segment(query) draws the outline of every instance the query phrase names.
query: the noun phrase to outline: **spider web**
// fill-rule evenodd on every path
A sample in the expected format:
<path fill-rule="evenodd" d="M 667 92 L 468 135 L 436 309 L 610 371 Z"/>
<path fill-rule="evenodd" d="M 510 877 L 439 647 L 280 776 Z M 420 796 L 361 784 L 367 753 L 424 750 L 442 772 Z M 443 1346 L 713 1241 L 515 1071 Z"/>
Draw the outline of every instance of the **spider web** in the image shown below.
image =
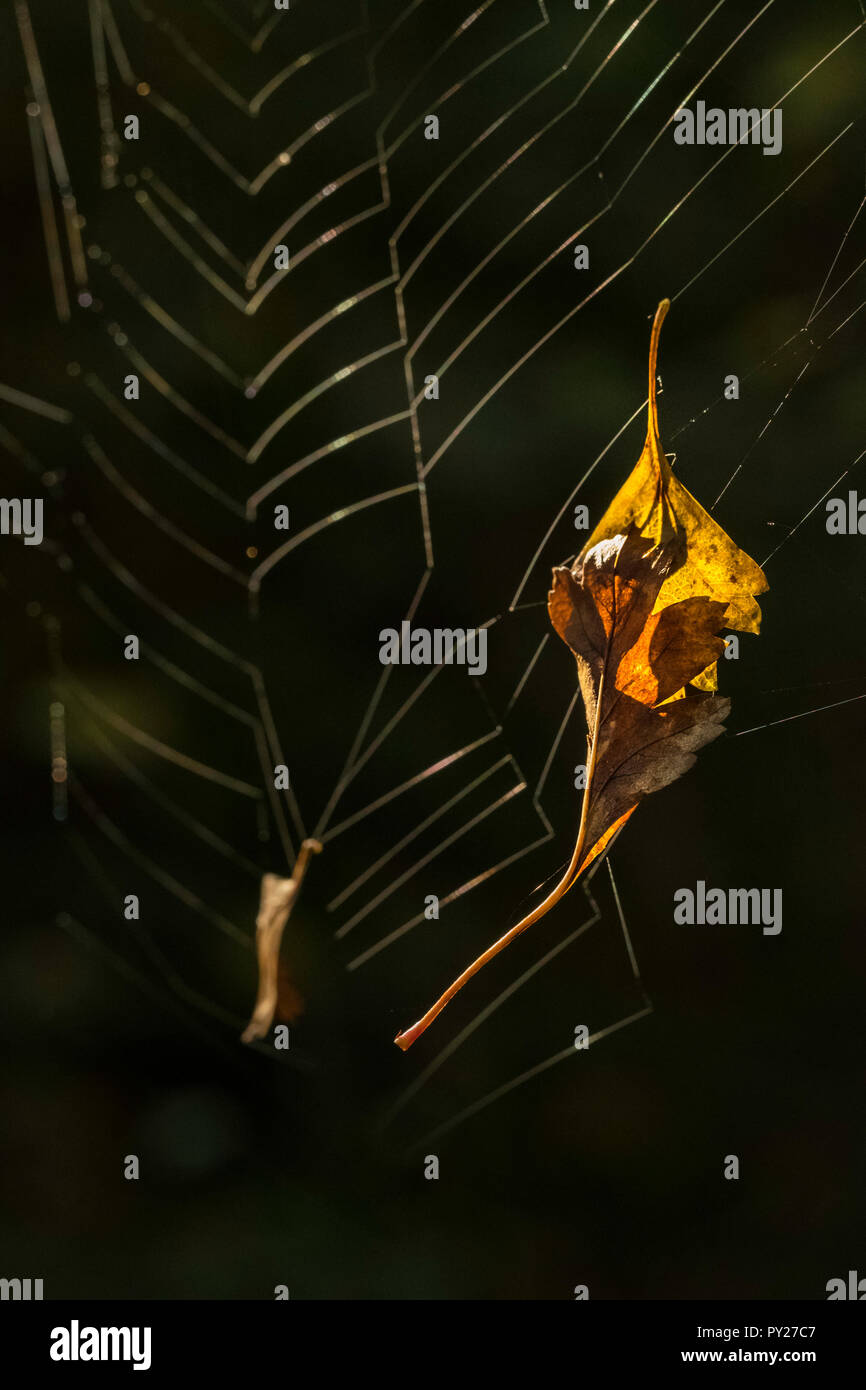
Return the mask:
<path fill-rule="evenodd" d="M 723 825 L 725 766 L 747 802 L 758 797 L 755 745 L 834 717 L 848 728 L 866 694 L 866 673 L 849 631 L 829 623 L 805 568 L 831 575 L 850 604 L 864 602 L 850 551 L 822 531 L 823 500 L 858 484 L 864 443 L 841 403 L 853 398 L 863 285 L 863 115 L 854 100 L 866 21 L 862 5 L 688 4 L 445 3 L 233 4 L 93 1 L 61 19 L 49 4 L 19 0 L 8 22 L 20 159 L 27 157 L 42 238 L 1 391 L 12 492 L 37 477 L 49 502 L 46 543 L 9 559 L 7 584 L 43 623 L 53 662 L 54 810 L 72 857 L 59 924 L 129 978 L 229 1041 L 253 996 L 252 926 L 261 871 L 289 872 L 305 835 L 323 840 L 283 949 L 318 954 L 350 979 L 350 1014 L 389 1043 L 567 858 L 584 730 L 568 654 L 550 637 L 544 608 L 550 568 L 579 547 L 571 516 L 577 498 L 597 517 L 641 449 L 647 316 L 663 294 L 674 304 L 663 344 L 662 434 L 686 483 L 769 574 L 766 631 L 723 676 L 734 697 L 730 733 L 629 837 L 571 898 L 452 1003 L 420 1061 L 396 1058 L 384 1121 L 430 1142 L 574 1054 L 574 1026 L 586 1022 L 593 1045 L 649 1017 L 665 960 L 653 947 L 651 990 L 639 965 L 645 903 L 669 898 L 652 873 L 664 848 L 663 825 L 704 818 L 669 881 L 722 872 L 756 829 Z M 672 143 L 673 112 L 697 100 L 784 110 L 784 151 L 769 159 L 754 145 L 681 150 Z M 487 627 L 490 667 L 481 679 L 454 668 L 381 668 L 377 633 L 406 619 L 425 627 Z M 116 923 L 124 893 L 140 893 L 145 910 L 119 945 Z M 291 1068 L 317 1065 L 303 1031 L 289 1053 L 260 1052 Z M 532 1000 L 532 1037 L 507 1006 Z M 120 659 L 127 633 L 141 636 L 139 663 Z M 276 504 L 291 510 L 286 539 L 272 527 Z M 720 390 L 728 371 L 741 380 L 736 406 Z M 288 764 L 292 789 L 274 791 L 273 768 Z M 141 401 L 123 400 L 126 374 L 140 377 Z M 574 269 L 573 247 L 590 247 L 590 270 Z M 273 270 L 275 245 L 289 246 L 289 270 Z M 142 123 L 138 142 L 121 135 L 130 112 Z M 423 138 L 428 114 L 440 118 L 439 140 Z M 425 919 L 427 895 L 439 897 L 440 920 Z"/>

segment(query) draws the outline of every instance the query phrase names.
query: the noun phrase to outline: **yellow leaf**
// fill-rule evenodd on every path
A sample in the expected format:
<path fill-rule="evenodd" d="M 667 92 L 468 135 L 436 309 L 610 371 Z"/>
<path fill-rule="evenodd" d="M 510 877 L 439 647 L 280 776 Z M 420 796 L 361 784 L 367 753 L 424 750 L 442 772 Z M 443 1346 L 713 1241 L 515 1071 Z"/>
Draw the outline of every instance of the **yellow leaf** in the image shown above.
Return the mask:
<path fill-rule="evenodd" d="M 406 1051 L 454 996 L 491 959 L 556 905 L 590 864 L 604 856 L 643 798 L 672 783 L 692 766 L 699 751 L 721 734 L 730 702 L 714 694 L 718 684 L 717 663 L 724 650 L 722 627 L 758 633 L 761 615 L 755 596 L 768 588 L 761 568 L 742 552 L 674 476 L 659 440 L 656 377 L 659 332 L 670 302 L 663 299 L 656 313 L 650 343 L 647 439 L 637 464 L 573 564 L 554 568 L 548 605 L 552 626 L 574 654 L 587 719 L 589 748 L 584 796 L 574 850 L 565 874 L 542 902 L 469 965 L 419 1021 L 394 1039 Z"/>
<path fill-rule="evenodd" d="M 659 436 L 656 373 L 660 329 L 671 303 L 666 298 L 658 306 L 652 331 L 649 360 L 648 428 L 646 441 L 638 463 L 605 512 L 582 551 L 581 559 L 600 542 L 626 533 L 635 525 L 643 536 L 659 546 L 673 532 L 684 537 L 687 557 L 685 563 L 663 584 L 655 604 L 656 613 L 674 602 L 700 596 L 726 603 L 725 625 L 730 629 L 759 633 L 761 614 L 755 596 L 769 588 L 761 567 L 740 549 L 675 476 L 662 449 Z M 693 682 L 704 689 L 716 689 L 715 680 L 711 682 Z"/>

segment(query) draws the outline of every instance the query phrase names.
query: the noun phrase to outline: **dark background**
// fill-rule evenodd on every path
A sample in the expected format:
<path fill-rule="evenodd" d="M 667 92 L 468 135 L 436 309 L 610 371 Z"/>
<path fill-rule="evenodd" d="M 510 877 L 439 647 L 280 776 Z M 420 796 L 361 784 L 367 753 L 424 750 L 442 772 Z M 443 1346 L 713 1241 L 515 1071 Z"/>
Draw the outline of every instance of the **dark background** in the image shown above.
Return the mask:
<path fill-rule="evenodd" d="M 3 1276 L 43 1277 L 46 1297 L 270 1298 L 277 1283 L 299 1298 L 567 1298 L 583 1282 L 593 1298 L 816 1298 L 862 1259 L 864 917 L 862 911 L 863 537 L 826 535 L 822 497 L 862 486 L 862 246 L 864 30 L 859 3 L 572 5 L 496 0 L 462 33 L 470 3 L 296 5 L 261 37 L 267 5 L 118 2 L 112 9 L 129 68 L 110 49 L 102 116 L 140 115 L 136 145 L 100 131 L 89 6 L 33 0 L 29 12 L 86 250 L 87 286 L 77 285 L 56 182 L 51 189 L 72 313 L 57 322 L 24 107 L 35 97 L 21 39 L 22 7 L 2 11 L 4 326 L 0 383 L 71 413 L 66 424 L 2 398 L 3 495 L 46 497 L 46 542 L 37 550 L 3 537 L 3 1098 Z M 578 494 L 596 520 L 641 451 L 645 381 L 649 321 L 660 297 L 674 299 L 662 340 L 662 436 L 686 485 L 708 508 L 741 463 L 714 514 L 742 548 L 768 566 L 763 629 L 720 674 L 733 706 L 728 731 L 681 782 L 644 805 L 615 848 L 612 867 L 644 982 L 633 981 L 606 868 L 592 881 L 601 919 L 499 1007 L 387 1124 L 390 1106 L 476 1014 L 591 914 L 581 888 L 481 974 L 405 1057 L 390 1042 L 568 859 L 578 811 L 571 778 L 584 741 L 581 711 L 568 723 L 540 798 L 555 835 L 354 970 L 351 961 L 441 897 L 545 835 L 529 791 L 456 833 L 524 779 L 534 789 L 574 690 L 570 655 L 549 641 L 501 734 L 326 842 L 286 932 L 284 1007 L 303 996 L 288 1055 L 237 1041 L 256 989 L 252 947 L 259 870 L 291 868 L 253 737 L 261 709 L 241 660 L 260 670 L 304 825 L 311 832 L 329 799 L 379 676 L 378 631 L 400 623 L 427 568 L 418 497 L 412 492 L 333 522 L 269 573 L 253 614 L 242 581 L 274 546 L 269 506 L 290 505 L 293 536 L 340 508 L 416 481 L 412 436 L 404 419 L 325 453 L 277 489 L 251 521 L 243 503 L 266 479 L 355 430 L 407 410 L 403 351 L 393 350 L 309 402 L 251 465 L 239 457 L 278 414 L 344 366 L 401 339 L 397 299 L 389 283 L 304 340 L 252 398 L 242 388 L 281 347 L 358 290 L 387 280 L 403 274 L 436 237 L 401 292 L 410 342 L 480 262 L 484 264 L 416 351 L 414 383 L 440 371 L 440 401 L 418 407 L 425 461 L 512 365 L 549 334 L 445 450 L 426 480 L 434 564 L 415 623 L 469 627 L 494 617 L 484 682 L 448 668 L 424 689 L 340 801 L 329 828 L 495 727 L 544 632 L 549 567 L 580 547 L 567 510 L 533 568 L 516 613 L 508 608 L 541 537 L 595 459 L 605 455 Z M 769 107 L 785 94 L 782 153 L 675 146 L 667 121 L 696 85 L 690 104 Z M 253 317 L 239 311 L 146 216 L 141 193 L 238 296 L 249 293 L 213 238 L 246 266 L 307 199 L 314 202 L 287 235 L 294 268 Z M 702 877 L 709 885 L 783 888 L 784 928 L 673 926 L 672 892 Z M 497 1089 L 567 1047 L 579 1022 L 601 1030 L 641 1009 L 645 987 L 654 1012 L 495 1098 Z M 70 778 L 68 818 L 53 820 L 48 708 L 64 702 Z M 253 787 L 251 796 L 228 792 L 143 745 L 130 728 Z M 250 96 L 301 54 L 325 49 L 249 116 L 224 89 Z M 417 687 L 417 672 L 395 671 L 370 730 L 373 738 Z M 296 140 L 291 162 L 252 197 L 213 157 L 251 178 Z M 143 374 L 136 437 L 113 408 L 131 370 Z M 386 860 L 336 913 L 332 898 L 434 814 L 430 828 Z M 152 521 L 141 500 L 222 563 L 203 561 Z M 154 176 L 193 209 L 212 239 L 154 192 Z M 232 662 L 169 620 L 168 609 L 237 656 Z M 492 1102 L 435 1139 L 427 1136 L 488 1095 Z M 141 634 L 143 660 L 122 660 L 122 635 Z M 442 364 L 498 305 L 497 314 L 443 373 Z M 590 270 L 574 270 L 571 239 L 589 245 Z M 125 894 L 141 895 L 141 922 L 123 921 Z M 124 1155 L 141 1157 L 140 1181 L 123 1180 Z M 369 912 L 345 938 L 333 931 L 362 906 Z M 423 116 L 440 115 L 439 142 L 423 139 Z M 740 400 L 722 400 L 724 376 L 740 376 Z M 740 1156 L 740 1181 L 722 1179 L 725 1155 Z M 441 1161 L 439 1182 L 422 1177 L 428 1153 Z M 346 109 L 315 136 L 301 140 L 318 118 Z M 358 175 L 316 202 L 330 178 Z M 93 440 L 117 472 L 99 470 Z"/>

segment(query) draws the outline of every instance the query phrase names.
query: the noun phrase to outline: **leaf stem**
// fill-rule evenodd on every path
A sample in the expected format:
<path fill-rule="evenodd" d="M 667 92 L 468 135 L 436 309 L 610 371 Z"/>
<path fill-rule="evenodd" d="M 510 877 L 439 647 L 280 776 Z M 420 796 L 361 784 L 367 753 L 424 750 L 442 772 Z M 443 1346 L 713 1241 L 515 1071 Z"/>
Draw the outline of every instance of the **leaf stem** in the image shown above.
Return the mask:
<path fill-rule="evenodd" d="M 670 300 L 666 298 L 661 301 L 657 308 L 652 328 L 649 354 L 648 377 L 649 390 L 648 395 L 648 436 L 655 439 L 658 434 L 657 375 L 657 362 L 660 333 L 663 322 L 670 307 Z"/>
<path fill-rule="evenodd" d="M 292 872 L 292 876 L 299 892 L 308 866 L 310 855 L 320 853 L 323 847 L 321 842 L 313 838 L 308 838 L 303 841 Z"/>
<path fill-rule="evenodd" d="M 520 934 L 548 913 L 565 895 L 577 880 L 584 849 L 588 822 L 588 812 L 597 757 L 598 735 L 601 721 L 596 718 L 587 771 L 587 777 L 577 838 L 570 862 L 563 876 L 551 892 L 540 904 L 473 961 L 416 1023 L 396 1036 L 393 1042 L 405 1052 L 422 1034 L 466 983 Z M 604 689 L 604 672 L 603 668 L 597 695 L 596 710 L 600 712 Z"/>

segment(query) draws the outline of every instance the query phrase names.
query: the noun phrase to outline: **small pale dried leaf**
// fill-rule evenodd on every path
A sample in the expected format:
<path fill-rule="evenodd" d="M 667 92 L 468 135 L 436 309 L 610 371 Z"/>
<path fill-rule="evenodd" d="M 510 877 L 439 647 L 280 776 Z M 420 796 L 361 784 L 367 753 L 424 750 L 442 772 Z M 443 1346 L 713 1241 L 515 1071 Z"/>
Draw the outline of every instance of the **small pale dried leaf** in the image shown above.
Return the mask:
<path fill-rule="evenodd" d="M 247 1043 L 266 1036 L 273 1022 L 278 1003 L 280 979 L 280 947 L 284 929 L 299 893 L 311 855 L 319 853 L 323 846 L 316 839 L 305 839 L 302 844 L 291 878 L 267 872 L 261 881 L 259 910 L 256 921 L 256 950 L 258 966 L 258 991 L 252 1015 L 241 1040 Z M 292 985 L 283 991 L 284 1015 L 289 1021 L 303 1008 L 300 996 Z"/>
<path fill-rule="evenodd" d="M 281 938 L 299 887 L 295 879 L 282 877 L 268 872 L 262 879 L 260 893 L 260 904 L 256 922 L 256 948 L 259 976 L 257 997 L 251 1018 L 242 1036 L 242 1041 L 249 1042 L 267 1035 L 273 1021 L 278 999 L 278 967 Z"/>

